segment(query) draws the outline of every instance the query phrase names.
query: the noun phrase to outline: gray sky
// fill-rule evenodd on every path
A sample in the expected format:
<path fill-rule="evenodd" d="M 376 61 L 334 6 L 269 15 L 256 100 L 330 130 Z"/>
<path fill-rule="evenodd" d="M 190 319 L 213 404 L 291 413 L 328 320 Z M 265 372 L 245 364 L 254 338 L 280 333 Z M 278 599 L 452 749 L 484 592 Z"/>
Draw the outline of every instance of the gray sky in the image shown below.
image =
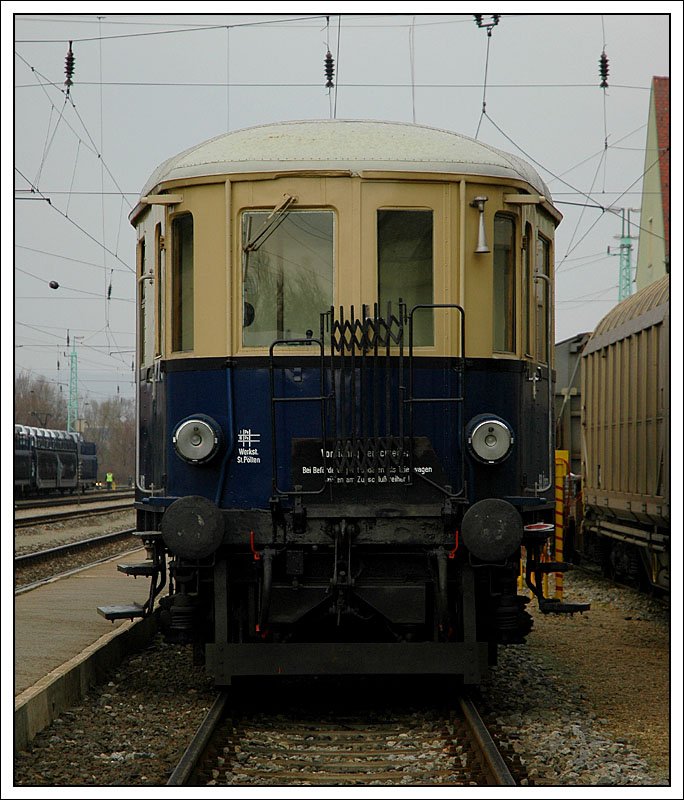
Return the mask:
<path fill-rule="evenodd" d="M 69 379 L 66 333 L 77 337 L 80 402 L 133 395 L 134 299 L 134 232 L 126 218 L 151 171 L 167 157 L 222 132 L 278 120 L 316 118 L 383 119 L 418 123 L 460 132 L 526 158 L 537 167 L 565 218 L 557 232 L 556 340 L 591 329 L 617 301 L 618 258 L 607 255 L 607 247 L 618 248 L 620 217 L 591 206 L 639 208 L 651 78 L 670 74 L 670 10 L 678 13 L 672 29 L 681 29 L 681 4 L 655 3 L 627 5 L 651 14 L 534 14 L 540 3 L 501 3 L 502 18 L 489 39 L 462 4 L 424 3 L 419 7 L 436 13 L 416 15 L 357 14 L 355 9 L 387 6 L 340 3 L 328 22 L 306 3 L 294 15 L 231 15 L 105 14 L 92 3 L 78 4 L 79 14 L 33 13 L 34 3 L 2 3 L 3 45 L 7 45 L 14 11 L 14 222 L 14 370 L 31 370 L 61 384 L 66 399 Z M 328 45 L 335 58 L 337 88 L 330 93 L 324 88 L 323 60 Z M 681 39 L 674 46 L 673 100 L 681 95 Z M 65 55 L 72 39 L 75 69 L 69 98 L 65 93 Z M 609 59 L 609 89 L 599 89 L 598 61 L 604 47 Z M 673 217 L 677 219 L 679 175 L 674 161 Z M 580 11 L 600 4 L 554 4 Z M 8 176 L 7 143 L 3 150 L 3 174 Z M 675 142 L 682 128 L 675 106 Z M 144 5 L 151 13 L 169 5 L 150 3 Z M 638 234 L 639 213 L 633 213 L 633 236 Z M 119 2 L 117 11 L 141 7 Z M 444 7 L 465 13 L 440 15 Z"/>
<path fill-rule="evenodd" d="M 8 290 L 2 293 L 3 398 L 11 393 L 9 368 L 30 370 L 62 385 L 65 401 L 68 395 L 67 329 L 78 338 L 80 403 L 134 394 L 134 232 L 126 218 L 149 175 L 166 158 L 225 131 L 281 120 L 331 117 L 415 122 L 462 133 L 523 157 L 535 165 L 565 217 L 557 232 L 556 340 L 592 329 L 617 301 L 618 259 L 605 253 L 619 244 L 620 218 L 590 206 L 639 208 L 651 77 L 672 74 L 672 219 L 681 221 L 682 3 L 656 1 L 648 3 L 498 3 L 502 18 L 490 37 L 476 27 L 468 4 L 422 2 L 420 15 L 357 14 L 358 9 L 384 11 L 390 4 L 337 2 L 328 27 L 317 5 L 299 2 L 296 15 L 264 14 L 283 5 L 239 3 L 241 12 L 257 8 L 265 15 L 164 14 L 176 3 L 109 3 L 118 13 L 112 16 L 91 2 L 73 4 L 78 14 L 62 15 L 45 11 L 63 4 L 2 2 L 3 221 L 10 220 L 10 166 L 14 166 L 13 238 L 3 225 L 3 272 L 14 263 L 14 308 Z M 676 381 L 681 367 L 681 269 L 676 269 L 673 295 L 677 325 L 673 338 Z M 324 86 L 323 59 L 328 46 L 335 57 L 337 87 L 330 95 Z M 69 40 L 73 41 L 75 71 L 69 99 L 65 98 L 64 69 Z M 604 46 L 609 59 L 609 89 L 599 89 L 598 61 Z M 673 225 L 673 252 L 681 254 L 681 224 Z M 195 3 L 192 7 L 209 12 L 235 4 Z M 682 691 L 674 684 L 673 708 L 678 718 Z M 9 442 L 9 403 L 4 403 L 3 428 Z M 5 603 L 4 630 L 11 629 L 11 603 Z M 673 559 L 681 566 L 681 542 L 675 537 Z M 681 597 L 673 591 L 676 621 L 681 618 Z M 487 42 L 486 118 L 482 114 Z M 677 531 L 681 526 L 681 503 L 673 508 Z M 681 485 L 681 468 L 676 461 L 673 483 Z M 563 14 L 541 15 L 536 10 L 550 7 Z M 682 404 L 676 383 L 673 392 L 677 409 Z M 646 13 L 611 14 L 614 8 Z M 14 113 L 14 138 L 7 128 Z"/>

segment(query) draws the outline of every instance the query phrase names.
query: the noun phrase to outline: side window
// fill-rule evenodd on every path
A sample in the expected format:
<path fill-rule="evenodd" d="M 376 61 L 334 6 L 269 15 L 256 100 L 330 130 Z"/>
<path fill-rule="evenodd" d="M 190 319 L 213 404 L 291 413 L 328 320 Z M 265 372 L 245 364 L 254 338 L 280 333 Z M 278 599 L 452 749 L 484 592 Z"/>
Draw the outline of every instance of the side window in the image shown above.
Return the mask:
<path fill-rule="evenodd" d="M 377 213 L 378 274 L 378 297 L 381 315 L 385 315 L 388 301 L 392 301 L 393 307 L 398 304 L 400 297 L 405 303 L 409 312 L 414 305 L 434 303 L 433 250 L 433 212 L 429 210 L 379 210 Z M 434 343 L 433 311 L 417 311 L 414 320 L 414 344 L 418 346 L 428 346 Z"/>
<path fill-rule="evenodd" d="M 163 342 L 164 322 L 163 309 L 164 311 L 164 292 L 165 288 L 164 275 L 164 259 L 163 242 L 161 232 L 161 225 L 159 222 L 155 228 L 155 254 L 156 262 L 155 277 L 157 304 L 156 309 L 157 313 L 155 318 L 157 319 L 155 345 L 157 356 L 162 355 Z"/>
<path fill-rule="evenodd" d="M 297 210 L 284 212 L 275 216 L 269 211 L 245 211 L 242 216 L 243 282 L 243 345 L 248 347 L 269 346 L 275 339 L 295 339 L 318 335 L 320 326 L 320 314 L 328 310 L 333 303 L 334 212 L 330 211 L 313 211 Z"/>
<path fill-rule="evenodd" d="M 138 242 L 138 274 L 139 296 L 139 344 L 140 364 L 143 365 L 147 363 L 146 341 L 147 337 L 146 334 L 148 317 L 147 304 L 147 282 L 143 277 L 146 273 L 146 259 L 145 240 L 144 236 Z"/>
<path fill-rule="evenodd" d="M 541 279 L 535 281 L 536 325 L 536 354 L 537 360 L 543 363 L 549 363 L 549 343 L 548 331 L 550 310 L 549 303 L 549 287 L 547 281 Z M 537 240 L 537 247 L 536 272 L 546 276 L 550 276 L 550 242 L 540 235 Z"/>
<path fill-rule="evenodd" d="M 185 351 L 192 350 L 194 345 L 194 266 L 193 219 L 190 214 L 185 214 L 174 219 L 172 225 L 173 262 L 172 273 L 172 347 L 174 351 Z"/>
<path fill-rule="evenodd" d="M 534 245 L 533 230 L 531 224 L 527 223 L 525 230 L 525 248 L 523 256 L 522 271 L 522 322 L 523 354 L 532 356 L 530 329 L 530 284 L 533 271 L 534 257 Z"/>
<path fill-rule="evenodd" d="M 515 332 L 516 318 L 515 295 L 515 224 L 512 218 L 501 214 L 496 214 L 494 220 L 493 284 L 493 349 L 498 352 L 506 352 L 511 353 L 515 351 Z"/>
<path fill-rule="evenodd" d="M 138 332 L 139 342 L 139 362 L 141 366 L 147 365 L 151 360 L 154 341 L 154 284 L 151 278 L 151 273 L 145 235 L 138 241 L 138 250 L 137 254 L 138 266 L 139 319 L 139 328 Z"/>

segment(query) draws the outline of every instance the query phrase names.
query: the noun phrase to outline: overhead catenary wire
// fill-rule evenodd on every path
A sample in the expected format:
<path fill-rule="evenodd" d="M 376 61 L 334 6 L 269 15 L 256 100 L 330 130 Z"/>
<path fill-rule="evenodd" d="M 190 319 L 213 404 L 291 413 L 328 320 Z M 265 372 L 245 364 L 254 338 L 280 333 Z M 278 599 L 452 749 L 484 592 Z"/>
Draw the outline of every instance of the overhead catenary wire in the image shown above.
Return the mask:
<path fill-rule="evenodd" d="M 222 86 L 226 96 L 227 129 L 229 118 L 229 102 L 228 98 L 232 87 L 240 85 L 251 88 L 258 88 L 258 84 L 234 83 L 229 79 L 232 77 L 228 72 L 225 83 L 219 80 L 216 84 L 206 83 L 197 83 L 191 85 L 218 86 Z M 417 84 L 415 81 L 415 74 L 412 74 L 410 83 L 404 85 L 410 88 L 412 100 L 412 116 L 415 122 L 415 112 L 416 92 L 419 93 L 422 86 L 432 86 L 439 88 L 449 89 L 450 86 L 443 86 L 436 84 Z M 605 145 L 606 141 L 614 141 L 611 135 L 608 139 L 607 118 L 604 113 L 604 147 L 601 154 L 602 158 L 599 161 L 599 170 L 602 165 L 604 170 L 603 192 L 606 193 L 606 149 Z M 497 95 L 490 91 L 496 86 L 490 82 L 487 71 L 485 83 L 479 84 L 473 84 L 479 86 L 482 91 L 482 96 L 485 103 L 489 100 L 496 101 Z M 575 204 L 577 208 L 584 210 L 592 207 L 599 211 L 604 212 L 609 204 L 606 202 L 606 198 L 602 198 L 594 203 L 593 199 L 584 203 Z M 131 83 L 112 81 L 91 81 L 89 85 L 94 85 L 98 84 L 101 86 L 117 85 L 144 86 L 153 85 L 153 82 L 129 82 Z M 324 15 L 316 15 L 318 16 L 309 18 L 309 22 L 304 22 L 302 17 L 290 23 L 290 27 L 307 27 L 313 29 L 316 27 L 316 20 L 321 20 Z M 119 249 L 119 240 L 121 232 L 121 225 L 119 225 L 119 235 L 112 231 L 108 233 L 107 243 L 117 254 Z M 398 84 L 377 84 L 359 83 L 357 84 L 349 84 L 350 88 L 358 87 L 369 88 L 375 85 L 380 86 L 388 86 L 391 90 L 400 89 L 402 85 Z M 348 86 L 339 82 L 339 63 L 338 66 L 338 72 L 333 91 L 334 93 L 334 105 L 333 116 L 337 116 L 337 102 L 338 90 L 340 86 Z M 78 168 L 78 176 L 81 177 L 81 167 L 83 162 L 78 163 L 84 154 L 84 148 L 80 146 L 80 156 L 77 148 L 77 165 L 74 165 L 74 176 Z M 593 180 L 591 188 L 587 191 L 574 190 L 579 197 L 586 197 L 589 195 L 594 195 L 594 191 L 596 183 L 596 179 Z M 67 216 L 71 211 L 74 204 L 71 195 L 77 193 L 73 191 L 76 185 L 73 174 L 72 177 L 72 183 L 70 188 L 69 195 L 71 206 L 67 206 Z M 469 19 L 461 19 L 457 20 L 451 19 L 446 20 L 443 24 L 449 24 L 456 22 L 467 24 L 472 24 L 472 15 L 469 15 Z M 167 82 L 163 83 L 157 81 L 154 85 L 163 85 L 183 87 L 190 84 Z M 260 84 L 263 86 L 295 86 L 297 85 L 306 86 L 306 84 L 294 84 L 286 83 L 278 84 L 275 83 L 271 84 Z M 62 129 L 62 135 L 57 144 L 61 144 L 63 137 L 65 123 L 67 120 L 63 118 L 59 124 Z M 223 28 L 226 32 L 226 38 L 230 37 L 230 32 L 233 26 L 217 26 L 217 28 Z M 273 28 L 281 21 L 269 20 L 264 20 L 264 24 L 269 25 Z M 179 34 L 189 30 L 188 25 L 179 25 Z M 420 17 L 413 20 L 419 25 L 425 25 L 424 18 Z M 102 27 L 111 26 L 115 22 L 112 20 L 107 20 L 102 23 Z M 508 87 L 515 90 L 524 88 L 524 86 L 519 84 L 514 86 L 508 83 Z M 350 16 L 350 26 L 353 27 L 358 20 L 355 16 Z M 336 56 L 339 60 L 339 38 L 341 25 L 338 23 L 338 46 Z M 596 83 L 591 84 L 585 84 L 587 91 L 591 88 L 595 93 Z M 641 86 L 639 87 L 628 87 L 644 91 L 648 91 L 650 87 Z M 586 190 L 586 181 L 578 181 L 576 183 Z M 574 239 L 579 235 L 579 225 L 573 234 Z M 552 85 L 540 85 L 540 87 L 547 88 L 553 91 Z M 563 88 L 571 84 L 557 84 L 556 86 Z M 104 35 L 98 38 L 103 41 L 110 37 Z M 83 85 L 87 85 L 79 80 L 76 89 Z M 411 21 L 411 16 L 405 15 L 404 20 Z M 135 272 L 131 268 L 126 265 L 126 271 L 131 272 Z M 492 105 L 492 109 L 496 114 L 496 102 Z M 431 25 L 438 25 L 443 23 L 439 22 L 430 22 Z M 103 273 L 106 273 L 106 268 L 99 265 L 97 267 L 103 269 Z M 619 87 L 611 85 L 611 89 L 614 91 Z M 484 115 L 480 115 L 480 124 L 484 118 Z M 209 26 L 201 28 L 203 30 L 209 30 Z M 39 198 L 34 199 L 46 200 L 47 198 L 43 197 Z M 384 17 L 379 22 L 384 25 Z M 96 37 L 91 37 L 89 41 L 94 41 Z M 627 190 L 619 194 L 622 196 L 629 190 Z M 153 25 L 153 21 L 148 23 L 139 23 Z M 399 25 L 391 25 L 397 28 L 402 27 Z M 374 23 L 366 27 L 375 27 Z M 555 201 L 562 205 L 564 201 Z M 112 243 L 116 237 L 116 245 Z M 573 248 L 574 252 L 578 252 L 577 248 Z M 610 143 L 607 149 L 612 149 Z M 574 214 L 569 219 L 574 220 Z M 330 51 L 335 52 L 334 46 Z M 120 211 L 119 222 L 122 218 Z M 193 28 L 193 30 L 199 30 L 199 28 Z M 51 127 L 49 133 L 53 133 Z M 610 213 L 616 213 L 613 209 Z M 318 83 L 319 90 L 320 92 L 320 83 Z M 79 97 L 75 98 L 78 103 Z M 568 170 L 569 173 L 574 167 Z M 129 24 L 139 24 L 138 22 Z M 198 37 L 193 37 L 195 41 Z M 95 147 L 95 152 L 99 149 Z M 570 205 L 570 203 L 565 203 L 565 205 Z M 456 84 L 452 84 L 451 86 L 456 86 Z M 84 111 L 86 106 L 83 106 Z M 46 193 L 43 188 L 43 193 Z M 106 283 L 107 287 L 110 284 Z M 154 31 L 151 33 L 158 33 Z M 315 84 L 308 84 L 313 86 Z M 86 120 L 88 118 L 86 113 Z M 478 124 L 479 131 L 481 131 Z M 559 174 L 566 174 L 565 172 Z"/>
<path fill-rule="evenodd" d="M 105 246 L 104 244 L 54 205 L 48 197 L 47 197 L 35 186 L 31 182 L 21 171 L 16 165 L 14 169 L 29 185 L 33 191 L 48 202 L 49 207 L 66 219 L 92 241 L 99 245 Z M 106 250 L 115 258 L 130 272 L 135 273 L 135 269 L 131 267 L 116 254 L 110 250 Z"/>
<path fill-rule="evenodd" d="M 78 140 L 77 143 L 76 155 L 74 161 L 74 166 L 72 174 L 71 182 L 67 198 L 67 204 L 65 213 L 68 217 L 69 208 L 71 200 L 72 192 L 75 179 L 78 162 L 78 158 L 80 151 L 80 140 Z"/>
<path fill-rule="evenodd" d="M 475 18 L 478 28 L 485 26 L 487 30 L 486 45 L 486 57 L 485 62 L 484 77 L 482 86 L 483 90 L 482 101 L 482 108 L 474 139 L 478 138 L 482 120 L 486 113 L 486 101 L 487 83 L 490 48 L 492 29 L 499 21 L 500 15 L 492 15 L 493 22 L 488 25 L 483 23 L 482 19 L 483 15 L 475 14 Z"/>
<path fill-rule="evenodd" d="M 91 267 L 98 269 L 102 269 L 102 265 L 91 262 L 86 260 L 78 259 L 58 253 L 51 252 L 14 243 L 14 248 L 17 250 L 24 250 L 37 253 L 44 255 L 53 257 Z M 120 272 L 124 272 L 124 270 L 114 267 L 114 271 Z M 126 271 L 130 271 L 128 268 Z"/>
<path fill-rule="evenodd" d="M 153 88 L 157 87 L 180 88 L 211 88 L 224 89 L 227 85 L 231 88 L 260 89 L 299 88 L 309 88 L 316 89 L 320 87 L 320 82 L 260 81 L 231 81 L 227 84 L 222 81 L 101 81 L 88 81 L 79 81 L 80 86 L 130 87 L 135 88 L 146 87 Z M 530 88 L 555 90 L 568 88 L 595 90 L 595 83 L 487 83 L 489 89 L 521 90 Z M 361 83 L 336 81 L 336 85 L 349 89 L 410 89 L 413 84 L 402 82 L 369 82 Z M 483 89 L 483 83 L 452 83 L 416 82 L 415 89 Z M 629 90 L 649 92 L 651 87 L 628 84 L 612 84 L 611 89 Z M 14 89 L 32 89 L 47 85 L 63 92 L 59 85 L 46 79 L 46 84 L 15 84 Z"/>
<path fill-rule="evenodd" d="M 52 132 L 50 136 L 50 126 L 52 119 L 52 111 L 51 111 L 46 134 L 46 139 L 41 160 L 39 164 L 36 176 L 34 182 L 36 186 L 39 184 L 43 169 L 55 138 L 64 114 L 64 110 L 67 104 L 68 100 L 65 96 L 65 99 Z"/>
<path fill-rule="evenodd" d="M 227 28 L 268 27 L 311 28 L 313 23 L 323 20 L 326 14 L 295 17 L 281 19 L 253 20 L 247 22 L 231 23 L 218 23 L 213 25 L 195 26 L 184 23 L 175 23 L 165 20 L 166 30 L 103 36 L 104 40 L 168 35 L 199 32 L 210 32 Z M 400 22 L 394 23 L 390 20 L 402 15 L 372 14 L 346 15 L 354 28 L 404 28 L 406 23 Z M 419 21 L 417 25 L 421 27 L 442 26 L 457 24 L 472 24 L 472 15 L 465 15 L 461 18 Z M 124 26 L 132 26 L 155 25 L 160 23 L 125 20 L 118 15 L 116 19 L 106 20 L 105 24 Z M 65 39 L 17 39 L 16 43 L 62 43 Z M 64 22 L 63 18 L 40 17 L 36 18 L 31 17 L 30 22 Z M 97 42 L 100 36 L 73 38 L 73 42 Z M 71 15 L 71 22 L 92 23 L 92 18 L 78 19 L 75 15 Z M 369 24 L 368 19 L 379 18 L 384 21 L 375 24 Z M 507 13 L 506 17 L 518 17 L 523 15 Z M 26 21 L 30 18 L 17 15 L 19 19 Z M 312 23 L 308 25 L 300 25 L 307 22 Z M 172 29 L 175 24 L 176 30 Z"/>
<path fill-rule="evenodd" d="M 535 159 L 528 153 L 513 139 L 501 129 L 489 114 L 485 113 L 485 116 L 501 135 L 525 156 L 531 162 L 570 188 L 575 193 L 586 198 L 589 202 L 588 206 L 620 217 L 621 212 L 615 205 L 630 189 L 641 181 L 649 171 L 659 164 L 663 157 L 669 154 L 670 148 L 663 148 L 657 159 L 648 166 L 624 191 L 620 192 L 617 198 L 608 206 L 600 203 L 588 193 L 579 189 L 568 182 Z M 635 223 L 631 223 L 640 230 L 648 230 Z"/>
<path fill-rule="evenodd" d="M 573 251 L 572 245 L 576 234 L 582 222 L 585 212 L 589 206 L 585 203 L 576 221 L 575 227 L 568 243 L 568 253 Z M 601 165 L 605 163 L 605 149 L 602 154 L 593 177 L 589 191 L 586 196 L 591 196 L 595 183 L 601 169 Z"/>
<path fill-rule="evenodd" d="M 90 144 L 84 141 L 70 124 L 63 114 L 63 108 L 60 114 L 60 122 L 63 122 L 69 128 L 81 145 L 85 146 L 89 150 L 95 155 L 104 167 L 112 181 L 118 190 L 118 194 L 127 195 L 133 193 L 127 193 L 122 190 L 113 174 L 109 168 L 101 152 L 97 147 L 71 96 L 65 97 L 65 104 L 69 103 L 87 136 L 90 141 Z M 51 82 L 36 69 L 18 53 L 14 52 L 18 57 L 31 71 L 35 75 L 43 79 L 45 83 L 40 82 L 33 85 L 41 88 L 46 96 L 54 112 L 58 110 L 45 90 L 46 85 L 51 86 L 64 94 L 63 89 L 53 82 Z M 41 162 L 40 169 L 41 173 L 47 154 L 45 154 Z M 38 178 L 32 182 L 34 186 L 38 187 Z M 101 81 L 94 84 L 100 86 L 107 85 Z M 130 208 L 132 208 L 130 201 L 126 200 Z M 55 130 L 52 137 L 54 139 Z"/>
<path fill-rule="evenodd" d="M 409 29 L 409 54 L 410 64 L 411 86 L 412 116 L 412 120 L 415 125 L 416 121 L 416 107 L 415 94 L 416 90 L 415 83 L 415 14 L 412 19 L 412 23 Z"/>

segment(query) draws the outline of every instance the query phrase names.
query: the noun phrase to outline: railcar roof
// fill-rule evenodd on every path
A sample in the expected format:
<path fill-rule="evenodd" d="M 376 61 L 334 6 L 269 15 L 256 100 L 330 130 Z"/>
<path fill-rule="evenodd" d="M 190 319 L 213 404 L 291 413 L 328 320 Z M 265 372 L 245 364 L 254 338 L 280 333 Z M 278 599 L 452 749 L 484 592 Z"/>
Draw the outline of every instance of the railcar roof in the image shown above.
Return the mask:
<path fill-rule="evenodd" d="M 494 176 L 525 181 L 536 191 L 550 199 L 548 188 L 534 169 L 518 157 L 466 136 L 449 131 L 405 123 L 369 121 L 323 120 L 283 122 L 249 128 L 223 134 L 191 148 L 167 160 L 155 170 L 142 192 L 143 197 L 165 181 L 214 175 L 256 172 L 318 170 L 348 170 L 352 173 L 368 170 L 431 172 Z"/>
<path fill-rule="evenodd" d="M 624 300 L 608 312 L 596 326 L 593 336 L 596 337 L 618 328 L 629 321 L 637 320 L 657 307 L 669 302 L 669 292 L 670 286 L 669 275 L 665 275 Z"/>

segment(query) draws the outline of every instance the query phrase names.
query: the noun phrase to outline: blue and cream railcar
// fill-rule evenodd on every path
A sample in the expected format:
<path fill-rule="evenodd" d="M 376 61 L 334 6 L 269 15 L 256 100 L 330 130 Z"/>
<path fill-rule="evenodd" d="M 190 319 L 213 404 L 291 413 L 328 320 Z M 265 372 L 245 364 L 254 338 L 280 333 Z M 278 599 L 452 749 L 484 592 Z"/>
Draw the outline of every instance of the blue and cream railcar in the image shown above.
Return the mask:
<path fill-rule="evenodd" d="M 443 673 L 476 683 L 496 655 L 496 643 L 522 641 L 532 622 L 517 591 L 521 543 L 528 544 L 528 578 L 546 611 L 579 610 L 542 598 L 539 549 L 553 514 L 552 363 L 553 240 L 559 217 L 538 174 L 520 159 L 455 133 L 407 124 L 341 121 L 310 121 L 268 125 L 221 135 L 166 161 L 153 173 L 131 217 L 138 236 L 138 523 L 150 560 L 120 567 L 132 575 L 151 575 L 150 599 L 145 608 L 109 606 L 100 610 L 108 618 L 144 615 L 159 596 L 161 620 L 171 638 L 197 643 L 218 685 L 243 675 L 338 673 Z"/>

